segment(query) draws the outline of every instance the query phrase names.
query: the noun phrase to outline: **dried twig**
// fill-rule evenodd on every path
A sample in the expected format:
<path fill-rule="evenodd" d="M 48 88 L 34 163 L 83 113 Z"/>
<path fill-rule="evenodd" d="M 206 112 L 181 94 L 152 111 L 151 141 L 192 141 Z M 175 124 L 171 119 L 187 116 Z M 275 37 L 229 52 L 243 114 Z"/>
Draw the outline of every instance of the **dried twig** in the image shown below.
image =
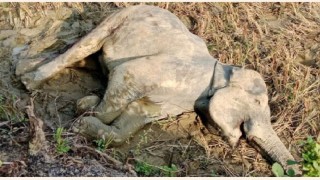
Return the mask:
<path fill-rule="evenodd" d="M 3 121 L 5 122 L 0 122 L 0 127 L 8 124 L 10 121 Z"/>

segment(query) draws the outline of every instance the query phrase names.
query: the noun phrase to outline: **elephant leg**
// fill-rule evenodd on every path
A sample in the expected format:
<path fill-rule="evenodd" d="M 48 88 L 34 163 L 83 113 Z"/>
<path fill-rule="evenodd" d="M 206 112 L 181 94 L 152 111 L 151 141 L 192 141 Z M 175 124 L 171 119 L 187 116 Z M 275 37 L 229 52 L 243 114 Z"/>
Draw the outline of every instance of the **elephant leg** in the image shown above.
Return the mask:
<path fill-rule="evenodd" d="M 93 110 L 99 103 L 102 100 L 96 95 L 88 95 L 90 96 L 86 96 L 82 98 L 77 101 L 77 112 L 79 113 L 83 113 L 87 111 Z"/>
<path fill-rule="evenodd" d="M 84 117 L 78 121 L 74 127 L 74 131 L 89 137 L 97 139 L 101 138 L 107 140 L 112 140 L 112 145 L 119 145 L 129 138 L 146 124 L 155 120 L 156 120 L 159 115 L 160 111 L 160 106 L 149 102 L 143 98 L 133 102 L 128 105 L 128 106 L 121 114 L 111 125 L 107 125 L 102 122 L 97 118 L 92 116 Z"/>
<path fill-rule="evenodd" d="M 125 141 L 142 128 L 147 124 L 153 121 L 157 120 L 157 118 L 160 114 L 160 106 L 153 104 L 147 102 L 143 100 L 137 100 L 139 101 L 132 102 L 124 112 L 113 122 L 111 126 L 115 128 L 117 131 L 116 130 L 118 138 L 113 141 L 115 145 L 123 143 Z"/>
<path fill-rule="evenodd" d="M 107 89 L 103 98 L 99 105 L 95 108 L 96 116 L 99 119 L 105 124 L 109 124 L 115 120 L 125 109 L 132 102 L 140 98 L 143 94 L 143 90 L 138 86 L 136 81 L 134 77 L 129 72 L 129 68 L 123 64 L 116 67 L 110 72 L 109 76 L 109 80 Z"/>

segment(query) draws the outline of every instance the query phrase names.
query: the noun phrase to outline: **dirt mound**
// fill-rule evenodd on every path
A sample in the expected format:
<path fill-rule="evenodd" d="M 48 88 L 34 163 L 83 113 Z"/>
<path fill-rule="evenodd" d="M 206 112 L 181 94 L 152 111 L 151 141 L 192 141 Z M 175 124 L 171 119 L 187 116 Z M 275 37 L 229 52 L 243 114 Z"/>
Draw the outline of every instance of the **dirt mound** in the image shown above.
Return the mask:
<path fill-rule="evenodd" d="M 103 147 L 94 141 L 89 142 L 68 130 L 78 116 L 75 107 L 76 100 L 90 94 L 102 95 L 106 84 L 106 77 L 101 77 L 100 70 L 96 63 L 98 58 L 93 54 L 75 68 L 69 68 L 46 83 L 41 90 L 32 92 L 26 91 L 18 76 L 31 68 L 35 64 L 40 65 L 64 52 L 84 35 L 96 26 L 99 22 L 117 9 L 132 5 L 136 3 L 0 3 L 0 10 L 0 142 L 0 172 L 2 176 L 134 176 L 133 168 L 142 176 L 271 176 L 270 166 L 262 156 L 242 139 L 238 148 L 233 151 L 218 133 L 210 135 L 193 113 L 186 114 L 149 125 L 143 129 L 121 147 Z M 268 86 L 272 117 L 273 127 L 297 160 L 301 159 L 301 148 L 298 142 L 309 136 L 320 137 L 320 110 L 319 54 L 320 42 L 319 18 L 320 4 L 314 3 L 147 3 L 165 8 L 177 15 L 191 31 L 205 40 L 212 55 L 225 63 L 244 66 L 258 71 L 263 75 Z M 33 157 L 29 153 L 29 142 L 32 136 L 29 118 L 26 113 L 26 107 L 34 101 L 34 115 L 44 122 L 44 132 L 48 147 L 44 153 Z M 67 153 L 56 153 L 57 142 L 54 136 L 58 127 L 65 127 L 63 138 L 71 148 Z"/>

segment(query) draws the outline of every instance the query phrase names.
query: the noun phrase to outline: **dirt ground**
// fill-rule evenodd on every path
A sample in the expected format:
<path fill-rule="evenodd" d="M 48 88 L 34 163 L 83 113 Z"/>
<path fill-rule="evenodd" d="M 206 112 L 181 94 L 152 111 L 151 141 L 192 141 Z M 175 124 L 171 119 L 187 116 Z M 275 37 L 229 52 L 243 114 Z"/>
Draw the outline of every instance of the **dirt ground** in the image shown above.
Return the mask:
<path fill-rule="evenodd" d="M 0 176 L 169 176 L 272 176 L 271 164 L 242 138 L 238 147 L 233 150 L 221 137 L 217 129 L 217 134 L 210 134 L 193 112 L 148 125 L 120 147 L 108 147 L 99 151 L 97 144 L 71 132 L 72 123 L 79 117 L 75 107 L 76 100 L 90 94 L 102 95 L 106 85 L 106 77 L 102 77 L 98 66 L 94 62 L 98 62 L 95 55 L 88 57 L 85 64 L 75 68 L 69 68 L 46 83 L 40 91 L 28 92 L 21 82 L 19 76 L 30 63 L 45 62 L 62 53 L 114 11 L 136 3 L 0 3 Z M 298 162 L 301 160 L 301 147 L 300 142 L 310 136 L 320 139 L 320 80 L 320 28 L 320 3 L 147 3 L 167 9 L 178 16 L 192 32 L 204 39 L 212 56 L 225 63 L 243 66 L 256 70 L 262 74 L 267 84 L 272 117 L 273 127 Z M 68 152 L 60 154 L 56 151 L 57 143 L 53 137 L 58 127 L 65 127 L 63 138 L 71 148 Z M 35 142 L 34 122 L 43 122 L 44 140 L 39 142 Z M 37 154 L 32 151 L 36 145 L 42 150 Z"/>

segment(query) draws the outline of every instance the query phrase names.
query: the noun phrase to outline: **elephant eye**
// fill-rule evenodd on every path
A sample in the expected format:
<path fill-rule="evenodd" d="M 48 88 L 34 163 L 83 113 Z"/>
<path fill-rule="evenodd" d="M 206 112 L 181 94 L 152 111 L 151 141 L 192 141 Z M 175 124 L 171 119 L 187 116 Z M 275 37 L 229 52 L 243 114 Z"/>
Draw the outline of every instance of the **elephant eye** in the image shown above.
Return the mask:
<path fill-rule="evenodd" d="M 260 106 L 260 101 L 257 99 L 255 99 L 255 103 L 259 104 Z"/>

